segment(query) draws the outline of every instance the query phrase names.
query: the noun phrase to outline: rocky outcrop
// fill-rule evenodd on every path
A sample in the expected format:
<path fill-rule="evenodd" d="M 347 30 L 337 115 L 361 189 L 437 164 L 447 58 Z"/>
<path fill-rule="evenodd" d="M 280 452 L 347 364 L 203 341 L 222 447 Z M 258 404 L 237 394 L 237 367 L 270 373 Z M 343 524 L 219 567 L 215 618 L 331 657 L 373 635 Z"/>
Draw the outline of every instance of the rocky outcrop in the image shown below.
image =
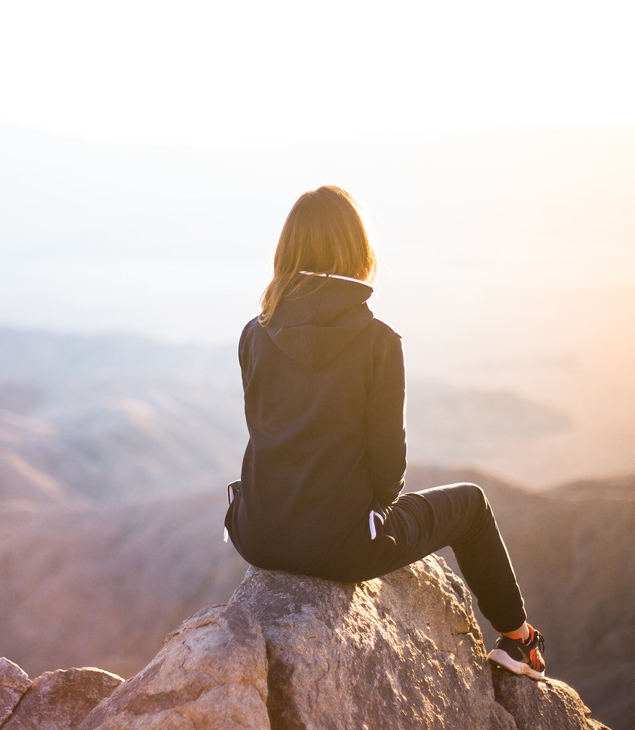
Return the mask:
<path fill-rule="evenodd" d="M 265 641 L 260 626 L 251 612 L 240 605 L 230 608 L 215 606 L 199 612 L 166 638 L 165 647 L 145 669 L 120 687 L 112 696 L 97 707 L 81 725 L 82 730 L 122 729 L 137 730 L 170 730 L 200 728 L 207 730 L 260 730 L 269 727 L 267 711 L 267 665 Z"/>
<path fill-rule="evenodd" d="M 0 727 L 11 714 L 22 696 L 27 690 L 31 684 L 31 681 L 26 673 L 22 669 L 12 662 L 3 657 L 0 660 Z"/>
<path fill-rule="evenodd" d="M 75 668 L 44 673 L 33 681 L 16 665 L 3 658 L 0 661 L 0 727 L 4 730 L 74 730 L 92 709 L 113 692 L 123 681 L 119 676 L 94 668 Z"/>
<path fill-rule="evenodd" d="M 198 613 L 168 637 L 162 650 L 146 669 L 122 685 L 88 715 L 78 730 L 192 729 L 241 728 L 284 730 L 411 730 L 423 728 L 502 730 L 595 730 L 606 727 L 594 721 L 576 693 L 561 682 L 549 680 L 538 683 L 524 677 L 514 677 L 487 664 L 481 634 L 473 614 L 470 596 L 461 580 L 449 570 L 443 560 L 434 555 L 384 577 L 359 584 L 347 584 L 252 568 L 227 606 L 215 606 Z"/>
<path fill-rule="evenodd" d="M 584 705 L 575 691 L 563 682 L 553 679 L 537 682 L 529 680 L 519 681 L 519 678 L 498 667 L 493 667 L 493 674 L 496 700 L 513 716 L 518 730 L 556 730 L 573 728 L 583 730 L 606 728 L 606 726 L 591 719 L 591 711 Z"/>
<path fill-rule="evenodd" d="M 268 647 L 269 709 L 273 728 L 369 728 L 462 727 L 514 728 L 513 721 L 496 702 L 490 677 L 485 664 L 480 632 L 470 609 L 470 599 L 463 584 L 434 556 L 383 578 L 356 585 L 339 584 L 280 573 L 251 570 L 230 603 L 246 606 L 259 618 Z"/>

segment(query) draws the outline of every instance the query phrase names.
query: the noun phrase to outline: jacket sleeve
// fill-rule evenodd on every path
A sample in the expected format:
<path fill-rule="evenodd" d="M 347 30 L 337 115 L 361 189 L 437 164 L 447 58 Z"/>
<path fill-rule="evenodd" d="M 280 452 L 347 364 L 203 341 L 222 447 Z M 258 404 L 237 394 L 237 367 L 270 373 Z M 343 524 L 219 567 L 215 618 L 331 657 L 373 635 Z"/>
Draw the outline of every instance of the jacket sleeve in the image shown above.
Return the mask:
<path fill-rule="evenodd" d="M 373 379 L 367 399 L 366 415 L 367 455 L 370 476 L 374 494 L 376 498 L 382 506 L 388 506 L 396 500 L 403 486 L 406 467 L 406 438 L 404 421 L 405 399 L 405 371 L 401 337 L 392 331 L 387 344 L 375 358 Z"/>
<path fill-rule="evenodd" d="M 257 319 L 253 319 L 245 325 L 239 338 L 238 351 L 238 358 L 241 372 L 243 391 L 246 389 L 249 379 L 250 360 L 249 355 L 250 343 L 253 334 L 252 329 L 257 321 Z"/>

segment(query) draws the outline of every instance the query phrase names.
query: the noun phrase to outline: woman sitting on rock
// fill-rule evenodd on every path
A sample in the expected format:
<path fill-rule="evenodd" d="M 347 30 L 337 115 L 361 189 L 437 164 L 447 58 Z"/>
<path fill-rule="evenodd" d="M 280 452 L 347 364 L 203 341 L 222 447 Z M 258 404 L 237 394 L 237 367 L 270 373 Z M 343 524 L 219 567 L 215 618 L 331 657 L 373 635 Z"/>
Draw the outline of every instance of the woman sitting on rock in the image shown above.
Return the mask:
<path fill-rule="evenodd" d="M 224 523 L 234 545 L 245 560 L 260 568 L 286 571 L 346 582 L 358 582 L 382 576 L 449 545 L 454 551 L 463 576 L 476 597 L 482 613 L 501 634 L 488 658 L 516 673 L 537 679 L 544 676 L 543 637 L 526 622 L 523 598 L 491 508 L 481 487 L 464 482 L 402 494 L 406 462 L 404 361 L 400 336 L 372 314 L 367 305 L 377 264 L 358 204 L 348 192 L 331 185 L 303 194 L 294 205 L 283 228 L 274 258 L 274 275 L 262 298 L 262 312 L 244 327 L 239 346 L 249 440 L 244 457 L 240 481 L 230 484 L 230 506 Z"/>

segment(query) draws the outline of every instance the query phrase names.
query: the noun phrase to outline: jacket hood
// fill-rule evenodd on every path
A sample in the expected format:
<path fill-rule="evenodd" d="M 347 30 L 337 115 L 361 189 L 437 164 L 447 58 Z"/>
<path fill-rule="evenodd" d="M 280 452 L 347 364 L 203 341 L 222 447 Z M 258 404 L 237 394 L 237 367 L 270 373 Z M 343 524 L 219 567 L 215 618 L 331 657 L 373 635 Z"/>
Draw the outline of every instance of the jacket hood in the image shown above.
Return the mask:
<path fill-rule="evenodd" d="M 282 351 L 296 362 L 313 371 L 322 369 L 347 347 L 374 318 L 366 303 L 373 291 L 372 287 L 359 281 L 331 276 L 301 275 L 305 280 L 301 282 L 298 292 L 291 298 L 281 300 L 266 328 L 271 339 Z"/>

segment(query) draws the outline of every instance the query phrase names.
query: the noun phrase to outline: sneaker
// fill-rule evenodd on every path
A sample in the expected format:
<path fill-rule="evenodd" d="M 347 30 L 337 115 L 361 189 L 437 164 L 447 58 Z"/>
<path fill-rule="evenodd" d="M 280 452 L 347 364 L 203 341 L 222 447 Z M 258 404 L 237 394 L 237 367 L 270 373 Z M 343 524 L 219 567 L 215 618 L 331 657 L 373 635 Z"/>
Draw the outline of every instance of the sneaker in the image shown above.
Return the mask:
<path fill-rule="evenodd" d="M 530 637 L 526 643 L 521 637 L 514 639 L 501 634 L 495 644 L 495 648 L 487 655 L 487 659 L 501 666 L 518 675 L 524 674 L 535 680 L 545 678 L 545 662 L 541 654 L 545 651 L 544 642 L 544 637 L 536 630 L 529 626 Z"/>

